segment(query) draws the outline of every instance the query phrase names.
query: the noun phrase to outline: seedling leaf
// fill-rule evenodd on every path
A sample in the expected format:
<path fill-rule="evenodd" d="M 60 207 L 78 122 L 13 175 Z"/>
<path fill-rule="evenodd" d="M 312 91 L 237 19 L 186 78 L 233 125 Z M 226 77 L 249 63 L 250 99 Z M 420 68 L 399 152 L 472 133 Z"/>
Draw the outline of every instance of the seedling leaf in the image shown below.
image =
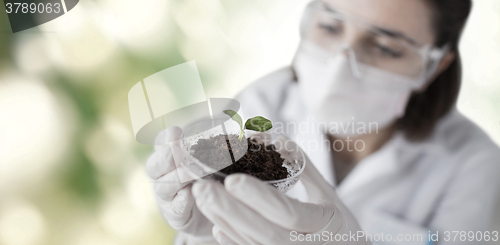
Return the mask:
<path fill-rule="evenodd" d="M 223 112 L 231 117 L 231 119 L 237 122 L 240 126 L 240 131 L 239 140 L 241 141 L 245 129 L 247 129 L 260 132 L 264 132 L 269 130 L 273 127 L 271 121 L 263 117 L 259 116 L 248 119 L 245 123 L 245 125 L 243 125 L 243 121 L 240 115 L 236 112 L 232 110 L 224 110 Z"/>
<path fill-rule="evenodd" d="M 236 112 L 232 110 L 224 110 L 223 112 L 231 117 L 231 119 L 237 122 L 240 126 L 240 132 L 239 139 L 241 142 L 241 140 L 243 136 L 244 128 L 243 121 L 240 115 Z"/>
<path fill-rule="evenodd" d="M 269 130 L 272 128 L 272 124 L 271 121 L 263 117 L 259 116 L 255 117 L 254 117 L 247 120 L 245 124 L 245 128 L 251 130 L 260 132 L 264 132 Z"/>
<path fill-rule="evenodd" d="M 243 121 L 242 119 L 237 112 L 236 112 L 232 110 L 224 110 L 223 112 L 231 117 L 231 119 L 235 121 L 239 124 L 241 129 L 243 129 Z"/>

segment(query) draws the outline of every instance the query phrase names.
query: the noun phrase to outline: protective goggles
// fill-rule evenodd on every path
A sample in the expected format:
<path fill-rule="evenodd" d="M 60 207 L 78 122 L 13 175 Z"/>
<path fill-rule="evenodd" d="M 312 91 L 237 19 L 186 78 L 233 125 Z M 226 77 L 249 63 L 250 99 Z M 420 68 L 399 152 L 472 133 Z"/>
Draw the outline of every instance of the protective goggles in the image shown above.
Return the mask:
<path fill-rule="evenodd" d="M 352 62 L 351 66 L 356 76 L 363 76 L 363 67 L 373 67 L 413 79 L 425 80 L 434 73 L 443 57 L 449 50 L 449 45 L 439 48 L 429 44 L 421 46 L 417 46 L 413 40 L 400 33 L 398 33 L 375 26 L 360 18 L 345 12 L 334 10 L 321 1 L 318 1 L 313 8 L 305 34 L 302 38 L 307 41 L 316 45 L 327 52 L 334 54 L 341 52 L 346 52 Z"/>

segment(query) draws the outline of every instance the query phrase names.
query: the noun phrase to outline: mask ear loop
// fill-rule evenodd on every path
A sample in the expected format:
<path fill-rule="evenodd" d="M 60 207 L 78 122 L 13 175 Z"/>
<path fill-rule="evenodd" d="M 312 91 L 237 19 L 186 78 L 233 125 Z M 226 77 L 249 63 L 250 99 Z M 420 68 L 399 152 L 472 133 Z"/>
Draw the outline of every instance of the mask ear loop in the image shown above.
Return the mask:
<path fill-rule="evenodd" d="M 355 78 L 360 79 L 361 79 L 363 75 L 359 68 L 356 57 L 355 52 L 348 44 L 346 44 L 342 47 L 342 51 L 345 52 L 347 52 L 349 62 L 351 70 L 352 73 Z"/>

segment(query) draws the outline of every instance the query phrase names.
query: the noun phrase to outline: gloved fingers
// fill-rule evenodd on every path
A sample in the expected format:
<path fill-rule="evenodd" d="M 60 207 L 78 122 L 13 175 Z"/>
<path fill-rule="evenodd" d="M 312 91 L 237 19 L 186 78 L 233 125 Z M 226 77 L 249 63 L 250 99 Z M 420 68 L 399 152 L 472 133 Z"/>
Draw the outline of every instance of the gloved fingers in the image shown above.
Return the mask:
<path fill-rule="evenodd" d="M 162 131 L 156 136 L 155 140 L 155 144 L 154 147 L 156 152 L 160 149 L 164 148 L 169 145 L 168 142 L 173 142 L 179 140 L 182 134 L 182 129 L 176 126 L 172 126 Z"/>
<path fill-rule="evenodd" d="M 190 211 L 193 207 L 195 202 L 194 198 L 191 192 L 191 185 L 188 185 L 179 190 L 175 196 L 172 201 L 171 206 L 172 213 L 177 215 L 180 216 L 185 215 L 190 212 Z"/>
<path fill-rule="evenodd" d="M 156 180 L 162 176 L 175 169 L 176 167 L 170 146 L 161 149 L 153 153 L 153 155 L 147 160 L 146 167 L 146 171 L 148 175 L 152 180 Z"/>
<path fill-rule="evenodd" d="M 335 202 L 338 198 L 334 187 L 329 184 L 310 161 L 306 155 L 306 166 L 303 172 L 300 177 L 308 195 L 308 201 L 314 203 L 322 203 Z"/>
<path fill-rule="evenodd" d="M 219 217 L 225 215 L 224 208 L 219 201 L 225 202 L 221 199 L 220 191 L 213 191 L 214 188 L 223 189 L 222 185 L 216 183 L 212 181 L 203 180 L 196 182 L 193 186 L 192 191 L 196 201 L 196 206 L 201 213 L 216 226 L 221 230 L 224 230 L 224 234 L 231 240 L 239 244 L 245 245 L 246 244 L 258 244 L 251 239 L 247 237 L 242 233 L 242 229 L 232 225 L 232 224 L 227 222 L 225 218 Z M 234 214 L 230 209 L 228 214 Z M 212 201 L 218 198 L 217 202 Z M 227 195 L 221 195 L 224 196 L 229 196 Z"/>
<path fill-rule="evenodd" d="M 161 132 L 157 137 L 156 141 L 160 141 L 160 139 L 163 139 L 164 143 L 163 147 L 158 148 L 155 144 L 156 151 L 148 160 L 146 166 L 146 170 L 151 179 L 155 180 L 176 168 L 176 167 L 181 165 L 176 163 L 175 159 L 182 159 L 178 157 L 181 153 L 178 139 L 179 139 L 182 133 L 181 129 L 177 127 L 171 127 Z"/>
<path fill-rule="evenodd" d="M 212 233 L 214 237 L 220 245 L 238 245 L 238 244 L 228 237 L 218 226 L 214 226 L 212 230 Z"/>
<path fill-rule="evenodd" d="M 211 235 L 211 230 L 213 225 L 196 207 L 194 198 L 191 192 L 191 184 L 178 191 L 172 201 L 165 201 L 156 196 L 158 205 L 159 205 L 161 213 L 173 229 L 189 234 L 195 234 L 199 236 L 207 236 Z"/>
<path fill-rule="evenodd" d="M 223 230 L 225 235 L 229 240 L 233 241 L 237 244 L 244 244 L 242 245 L 251 244 L 258 244 L 239 230 L 228 223 L 223 219 L 218 216 L 214 215 L 209 215 L 208 217 L 205 213 L 204 215 L 215 225 L 213 226 L 218 226 L 221 231 Z M 207 211 L 202 211 L 205 212 Z"/>
<path fill-rule="evenodd" d="M 308 233 L 317 231 L 322 229 L 329 223 L 333 216 L 335 208 L 311 203 L 304 203 L 286 196 L 274 187 L 263 182 L 252 176 L 243 174 L 234 174 L 229 176 L 225 180 L 225 187 L 229 194 L 256 212 L 269 221 L 289 230 Z"/>
<path fill-rule="evenodd" d="M 300 151 L 304 154 L 305 160 L 305 168 L 301 176 L 301 180 L 306 189 L 308 196 L 308 202 L 319 204 L 325 204 L 334 205 L 336 209 L 343 210 L 348 210 L 338 196 L 333 186 L 330 185 L 323 177 L 315 167 L 308 157 L 296 143 L 289 138 L 284 135 L 280 135 L 276 141 L 277 148 L 279 151 L 281 146 L 282 151 L 280 151 L 281 155 L 286 154 L 286 152 L 293 152 Z"/>
<path fill-rule="evenodd" d="M 170 201 L 166 201 L 157 196 L 157 202 L 164 217 L 174 229 L 182 230 L 188 223 L 190 218 L 192 218 L 192 210 L 195 202 L 193 197 L 191 193 L 191 186 L 186 186 L 177 192 L 174 198 Z"/>
<path fill-rule="evenodd" d="M 289 231 L 267 220 L 258 213 L 253 210 L 230 195 L 220 183 L 212 181 L 198 181 L 193 186 L 192 192 L 195 198 L 197 207 L 214 225 L 219 227 L 230 239 L 238 244 L 281 244 L 281 242 L 289 241 Z"/>
<path fill-rule="evenodd" d="M 301 180 L 305 187 L 309 198 L 309 202 L 316 203 L 321 203 L 331 201 L 330 197 L 332 194 L 336 196 L 334 189 L 323 177 L 318 171 L 312 163 L 308 157 L 293 140 L 284 135 L 280 135 L 277 139 L 275 143 L 277 149 L 282 155 L 288 152 L 294 153 L 301 150 L 304 155 L 306 167 L 301 175 Z"/>
<path fill-rule="evenodd" d="M 184 213 L 180 214 L 172 212 L 172 202 L 166 202 L 162 200 L 159 200 L 160 209 L 163 216 L 173 229 L 184 233 L 189 234 L 196 236 L 207 236 L 212 237 L 212 229 L 213 225 L 198 209 L 194 203 L 190 209 L 186 208 Z"/>
<path fill-rule="evenodd" d="M 177 171 L 175 170 L 169 172 L 155 181 L 154 187 L 156 195 L 161 199 L 165 201 L 172 201 L 172 200 L 177 194 L 177 192 L 183 188 L 191 183 L 192 182 L 185 182 L 181 183 L 178 172 L 182 169 L 178 169 Z"/>

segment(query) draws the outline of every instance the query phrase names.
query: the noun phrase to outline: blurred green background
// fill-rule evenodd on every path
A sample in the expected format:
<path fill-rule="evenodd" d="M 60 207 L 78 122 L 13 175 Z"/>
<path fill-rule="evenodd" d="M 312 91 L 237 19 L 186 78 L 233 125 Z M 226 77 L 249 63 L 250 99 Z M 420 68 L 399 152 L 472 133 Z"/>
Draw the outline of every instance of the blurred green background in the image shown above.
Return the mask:
<path fill-rule="evenodd" d="M 0 14 L 0 244 L 170 244 L 175 234 L 158 212 L 153 196 L 152 185 L 145 172 L 144 165 L 153 148 L 135 142 L 129 115 L 127 97 L 130 87 L 152 74 L 185 61 L 196 60 L 206 92 L 208 97 L 231 97 L 257 78 L 290 63 L 299 41 L 298 28 L 299 18 L 307 0 L 146 0 L 142 1 L 122 0 L 82 1 L 71 11 L 59 18 L 33 29 L 12 34 L 6 14 Z M 464 67 L 464 80 L 458 108 L 489 133 L 496 142 L 500 143 L 500 3 L 496 0 L 477 0 L 461 44 Z"/>

